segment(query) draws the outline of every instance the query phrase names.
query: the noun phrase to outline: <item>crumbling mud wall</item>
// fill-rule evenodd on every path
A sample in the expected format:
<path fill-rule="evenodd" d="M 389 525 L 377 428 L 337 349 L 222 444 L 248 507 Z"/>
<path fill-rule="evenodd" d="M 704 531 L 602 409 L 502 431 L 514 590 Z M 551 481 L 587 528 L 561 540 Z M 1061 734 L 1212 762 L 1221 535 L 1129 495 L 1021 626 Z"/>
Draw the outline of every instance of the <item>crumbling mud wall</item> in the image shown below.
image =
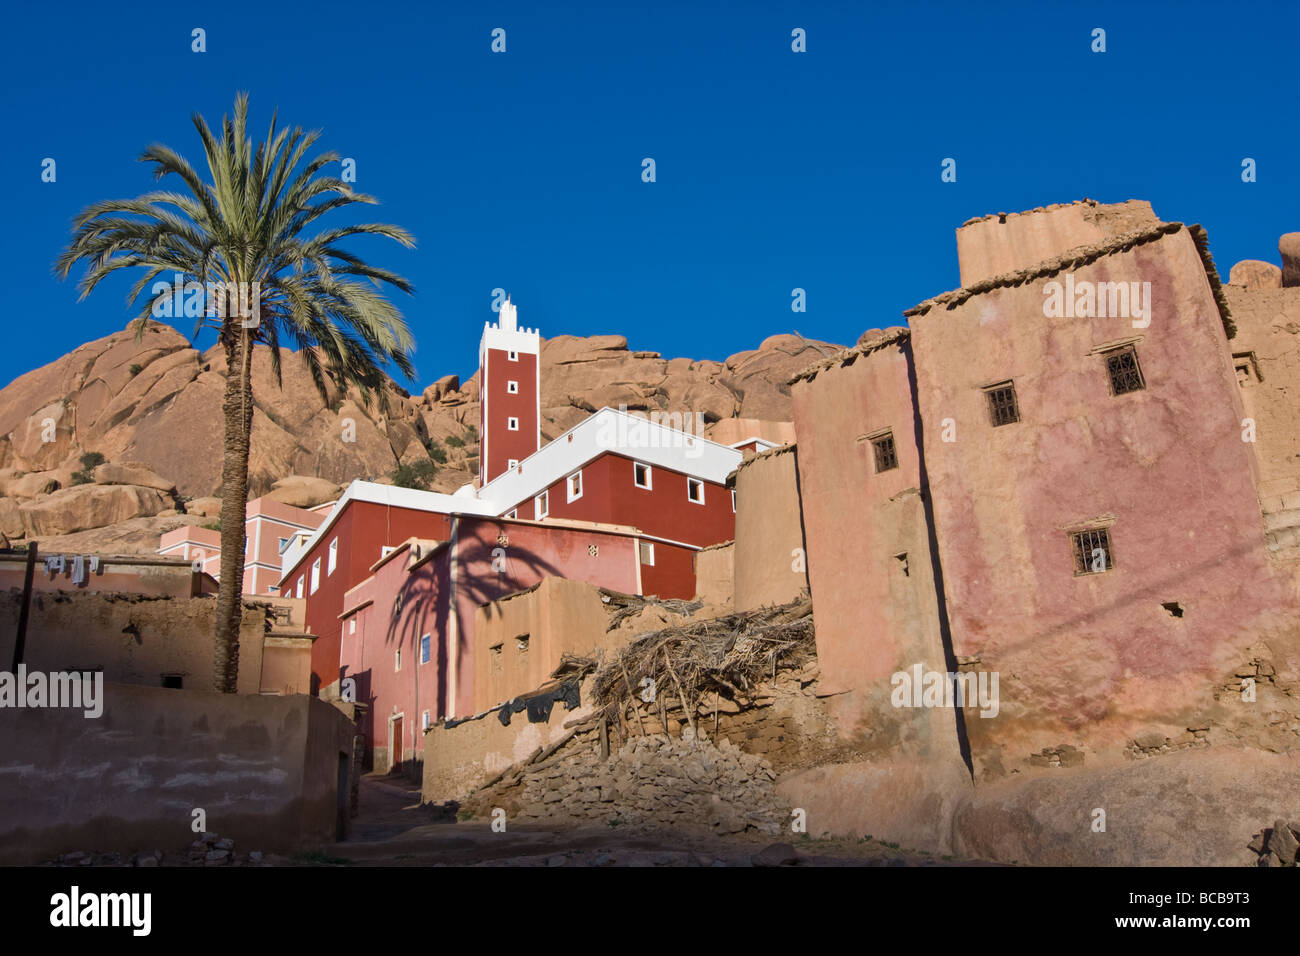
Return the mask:
<path fill-rule="evenodd" d="M 203 810 L 206 830 L 264 850 L 292 852 L 336 840 L 350 794 L 337 792 L 340 778 L 346 781 L 353 749 L 353 723 L 336 708 L 310 696 L 231 695 L 105 683 L 102 716 L 88 719 L 82 710 L 59 708 L 0 708 L 0 859 L 0 864 L 28 864 L 73 851 L 131 851 L 143 848 L 173 849 L 193 841 L 194 810 Z"/>
<path fill-rule="evenodd" d="M 102 670 L 107 681 L 162 687 L 164 674 L 181 679 L 183 689 L 209 690 L 212 686 L 215 596 L 180 598 L 111 592 L 47 591 L 32 595 L 24 658 L 30 671 Z M 263 645 L 267 630 L 267 605 L 244 602 L 239 635 L 238 694 L 257 694 L 261 690 Z M 0 594 L 0 660 L 11 661 L 22 592 L 11 590 Z"/>

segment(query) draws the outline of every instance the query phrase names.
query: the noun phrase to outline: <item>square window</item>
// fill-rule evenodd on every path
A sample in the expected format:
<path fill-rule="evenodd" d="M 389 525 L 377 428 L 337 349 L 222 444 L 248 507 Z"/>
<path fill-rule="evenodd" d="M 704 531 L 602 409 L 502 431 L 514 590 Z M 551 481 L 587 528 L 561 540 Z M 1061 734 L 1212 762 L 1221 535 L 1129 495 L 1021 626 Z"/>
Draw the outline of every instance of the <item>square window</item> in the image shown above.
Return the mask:
<path fill-rule="evenodd" d="M 1113 566 L 1113 557 L 1107 528 L 1071 533 L 1074 557 L 1075 575 L 1098 573 L 1111 570 Z"/>
<path fill-rule="evenodd" d="M 1106 365 L 1113 395 L 1119 395 L 1144 389 L 1145 386 L 1134 345 L 1125 347 L 1105 353 Z"/>
<path fill-rule="evenodd" d="M 381 546 L 381 559 L 396 550 L 395 546 Z"/>
<path fill-rule="evenodd" d="M 985 389 L 989 407 L 990 423 L 994 427 L 1020 422 L 1016 393 L 1013 382 L 1006 382 Z"/>
<path fill-rule="evenodd" d="M 898 468 L 898 462 L 895 444 L 891 431 L 871 440 L 874 455 L 875 471 L 878 473 Z"/>
<path fill-rule="evenodd" d="M 634 483 L 638 488 L 648 489 L 652 488 L 651 470 L 650 466 L 639 462 L 634 462 Z"/>
<path fill-rule="evenodd" d="M 336 567 L 337 563 L 338 539 L 334 538 L 329 545 L 327 571 L 327 576 L 332 575 Z"/>
<path fill-rule="evenodd" d="M 518 382 L 514 380 L 508 380 L 507 385 L 507 390 L 509 394 L 518 394 L 519 389 L 518 386 Z"/>
<path fill-rule="evenodd" d="M 431 648 L 431 634 L 424 634 L 420 640 L 420 663 L 424 664 L 430 662 Z"/>
<path fill-rule="evenodd" d="M 509 417 L 507 420 L 507 426 L 508 430 L 515 431 L 519 431 L 519 419 L 516 417 Z"/>
<path fill-rule="evenodd" d="M 518 467 L 519 462 L 517 459 L 508 459 L 507 466 L 508 470 L 513 470 Z"/>
<path fill-rule="evenodd" d="M 544 491 L 535 498 L 535 513 L 537 520 L 547 516 L 549 512 L 549 491 Z"/>
<path fill-rule="evenodd" d="M 580 471 L 569 476 L 566 481 L 568 491 L 567 500 L 570 502 L 574 501 L 581 497 L 583 492 L 582 485 L 582 472 Z"/>
<path fill-rule="evenodd" d="M 688 500 L 694 503 L 704 504 L 704 486 L 702 480 L 687 477 L 687 488 Z"/>
<path fill-rule="evenodd" d="M 177 674 L 161 674 L 162 687 L 172 689 L 183 689 L 183 675 Z"/>
<path fill-rule="evenodd" d="M 518 352 L 515 350 L 509 350 L 507 354 L 508 354 L 508 361 L 518 361 Z"/>
<path fill-rule="evenodd" d="M 640 564 L 654 567 L 654 543 L 643 540 L 639 542 L 639 550 Z"/>

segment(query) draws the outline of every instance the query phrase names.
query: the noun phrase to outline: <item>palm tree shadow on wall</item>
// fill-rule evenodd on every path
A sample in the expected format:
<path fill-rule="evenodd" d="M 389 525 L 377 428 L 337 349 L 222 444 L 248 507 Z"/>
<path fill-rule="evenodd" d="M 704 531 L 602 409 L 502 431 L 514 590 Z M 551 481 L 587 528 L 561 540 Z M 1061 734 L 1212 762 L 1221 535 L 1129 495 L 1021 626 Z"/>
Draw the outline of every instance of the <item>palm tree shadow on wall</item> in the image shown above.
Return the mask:
<path fill-rule="evenodd" d="M 448 568 L 451 549 L 445 545 L 417 571 L 409 574 L 387 608 L 380 611 L 388 616 L 384 645 L 412 659 L 412 683 L 419 700 L 421 637 L 430 634 L 430 662 L 436 663 L 433 720 L 448 713 L 452 702 L 449 698 L 448 669 L 452 657 L 449 646 L 451 607 Z M 563 577 L 568 576 L 548 560 L 528 548 L 463 536 L 458 544 L 456 589 L 459 603 L 480 607 L 497 599 L 530 588 L 548 576 Z M 456 629 L 456 659 L 463 660 L 471 651 L 465 628 L 473 624 L 462 619 Z M 361 679 L 357 680 L 358 699 L 374 705 L 366 670 L 366 693 L 363 697 Z M 497 525 L 497 534 L 506 534 L 504 525 Z M 490 617 L 493 612 L 490 606 L 485 611 Z M 498 547 L 504 554 L 493 554 Z"/>

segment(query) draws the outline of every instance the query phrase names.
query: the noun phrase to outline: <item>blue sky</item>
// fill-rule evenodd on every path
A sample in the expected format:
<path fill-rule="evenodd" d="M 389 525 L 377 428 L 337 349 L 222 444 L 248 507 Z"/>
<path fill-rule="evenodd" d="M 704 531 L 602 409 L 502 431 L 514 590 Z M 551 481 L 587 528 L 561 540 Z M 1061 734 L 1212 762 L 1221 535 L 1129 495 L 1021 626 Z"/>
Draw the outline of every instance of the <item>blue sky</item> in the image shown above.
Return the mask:
<path fill-rule="evenodd" d="M 1299 126 L 1292 115 L 1297 8 L 1293 4 L 1009 3 L 639 3 L 565 5 L 533 3 L 94 4 L 78 2 L 11 5 L 0 58 L 4 177 L 11 195 L 0 236 L 9 301 L 0 383 L 126 325 L 126 279 L 105 283 L 85 302 L 50 273 L 76 211 L 101 198 L 139 195 L 153 185 L 139 152 L 157 140 L 199 159 L 192 111 L 216 124 L 239 90 L 249 90 L 257 130 L 278 106 L 282 121 L 325 131 L 320 145 L 357 160 L 357 188 L 381 198 L 369 214 L 407 227 L 420 243 L 413 252 L 368 236 L 350 248 L 412 279 L 417 294 L 397 299 L 418 339 L 416 389 L 446 373 L 471 374 L 495 287 L 510 290 L 522 322 L 550 335 L 621 333 L 633 348 L 718 360 L 785 330 L 851 345 L 864 329 L 901 323 L 901 310 L 959 284 L 953 230 L 969 217 L 1077 199 L 1149 199 L 1162 219 L 1204 223 L 1221 272 L 1243 257 L 1277 261 L 1277 236 L 1300 228 Z M 1242 158 L 1257 160 L 1258 182 L 1241 182 Z M 191 53 L 192 28 L 206 29 L 207 53 Z M 957 183 L 939 179 L 944 157 L 957 159 Z M 1090 51 L 1094 27 L 1107 30 L 1107 53 Z M 790 312 L 794 287 L 807 290 L 807 312 Z M 807 53 L 791 52 L 791 30 L 806 30 Z M 40 181 L 45 157 L 57 161 L 57 182 Z M 640 180 L 644 157 L 655 158 L 657 182 Z M 506 53 L 489 50 L 496 27 L 506 29 Z"/>

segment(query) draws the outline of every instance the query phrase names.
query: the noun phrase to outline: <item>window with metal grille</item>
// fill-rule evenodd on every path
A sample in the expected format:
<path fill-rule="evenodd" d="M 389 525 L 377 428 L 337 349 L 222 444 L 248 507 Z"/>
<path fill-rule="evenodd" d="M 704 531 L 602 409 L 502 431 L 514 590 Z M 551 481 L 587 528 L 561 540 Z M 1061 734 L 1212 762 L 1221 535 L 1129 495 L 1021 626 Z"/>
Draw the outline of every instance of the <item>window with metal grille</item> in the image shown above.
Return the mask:
<path fill-rule="evenodd" d="M 874 455 L 875 469 L 877 473 L 897 468 L 898 462 L 894 440 L 891 432 L 871 440 Z"/>
<path fill-rule="evenodd" d="M 1020 422 L 1016 393 L 1013 383 L 1007 382 L 989 388 L 985 390 L 989 406 L 989 411 L 991 423 L 994 427 Z"/>
<path fill-rule="evenodd" d="M 1073 533 L 1071 536 L 1073 545 L 1076 575 L 1103 572 L 1113 569 L 1113 561 L 1107 528 Z"/>
<path fill-rule="evenodd" d="M 1106 362 L 1113 394 L 1118 395 L 1142 389 L 1145 387 L 1135 349 L 1132 345 L 1105 353 Z"/>

